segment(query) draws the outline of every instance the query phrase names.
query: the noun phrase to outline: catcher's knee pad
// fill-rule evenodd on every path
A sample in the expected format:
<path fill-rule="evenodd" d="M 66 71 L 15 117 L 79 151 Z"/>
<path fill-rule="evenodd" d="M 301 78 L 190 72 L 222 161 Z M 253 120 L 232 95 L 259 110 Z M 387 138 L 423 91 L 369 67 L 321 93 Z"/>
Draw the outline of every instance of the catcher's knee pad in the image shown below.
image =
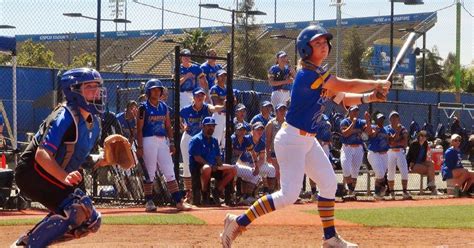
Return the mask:
<path fill-rule="evenodd" d="M 59 213 L 54 213 L 50 214 L 34 227 L 27 235 L 22 237 L 16 244 L 30 247 L 45 247 L 54 242 L 64 241 L 85 236 L 86 233 L 95 232 L 99 229 L 101 221 L 100 217 L 100 213 L 96 211 L 92 204 L 92 200 L 83 192 L 79 189 L 77 189 L 67 197 L 62 203 L 59 208 L 60 209 Z"/>

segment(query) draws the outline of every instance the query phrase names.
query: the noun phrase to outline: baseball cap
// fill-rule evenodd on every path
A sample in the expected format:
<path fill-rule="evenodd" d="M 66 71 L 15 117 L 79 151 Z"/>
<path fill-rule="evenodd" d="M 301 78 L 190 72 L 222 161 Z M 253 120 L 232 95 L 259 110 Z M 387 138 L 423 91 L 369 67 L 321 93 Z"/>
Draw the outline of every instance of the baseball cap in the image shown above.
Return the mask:
<path fill-rule="evenodd" d="M 392 111 L 389 116 L 389 118 L 392 118 L 392 116 L 396 116 L 395 115 L 399 117 L 400 116 L 398 112 L 396 111 Z"/>
<path fill-rule="evenodd" d="M 235 110 L 238 111 L 246 109 L 246 106 L 243 104 L 239 103 L 238 105 L 237 103 Z"/>
<path fill-rule="evenodd" d="M 220 76 L 224 74 L 227 74 L 226 70 L 220 69 L 222 70 L 218 70 L 216 74 L 218 76 Z"/>
<path fill-rule="evenodd" d="M 268 101 L 264 101 L 261 103 L 261 107 L 272 106 L 272 104 Z"/>
<path fill-rule="evenodd" d="M 205 94 L 205 92 L 203 88 L 199 87 L 197 89 L 196 87 L 193 91 L 193 95 L 195 96 L 201 93 L 204 94 Z"/>
<path fill-rule="evenodd" d="M 383 118 L 385 118 L 385 116 L 381 113 L 377 113 L 376 118 L 377 120 Z"/>
<path fill-rule="evenodd" d="M 276 106 L 276 110 L 279 110 L 281 108 L 286 108 L 287 109 L 288 108 L 285 104 L 281 103 Z"/>
<path fill-rule="evenodd" d="M 245 129 L 245 127 L 243 123 L 237 123 L 235 127 L 235 130 L 244 129 Z"/>
<path fill-rule="evenodd" d="M 285 51 L 280 51 L 276 54 L 276 58 L 280 58 L 288 55 L 287 54 Z"/>
<path fill-rule="evenodd" d="M 181 54 L 187 55 L 191 55 L 191 51 L 188 49 L 182 49 L 181 52 Z"/>
<path fill-rule="evenodd" d="M 356 105 L 352 105 L 354 106 L 350 106 L 348 110 L 349 112 L 357 110 L 359 110 L 359 107 Z"/>
<path fill-rule="evenodd" d="M 217 125 L 214 118 L 210 117 L 205 117 L 202 122 L 203 127 L 205 125 Z"/>
<path fill-rule="evenodd" d="M 252 126 L 252 128 L 253 130 L 261 128 L 265 128 L 265 127 L 262 122 L 255 122 Z"/>

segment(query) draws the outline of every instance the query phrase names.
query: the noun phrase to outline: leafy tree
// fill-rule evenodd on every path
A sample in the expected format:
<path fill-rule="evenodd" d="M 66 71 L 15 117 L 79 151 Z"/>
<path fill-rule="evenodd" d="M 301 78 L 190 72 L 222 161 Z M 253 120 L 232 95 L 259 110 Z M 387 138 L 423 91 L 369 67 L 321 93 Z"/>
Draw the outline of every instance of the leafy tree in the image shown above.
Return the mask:
<path fill-rule="evenodd" d="M 195 29 L 191 31 L 185 31 L 185 36 L 180 41 L 183 45 L 183 47 L 188 49 L 194 54 L 205 55 L 205 53 L 211 46 L 211 45 L 208 41 L 209 37 L 209 33 L 203 31 L 203 30 L 199 29 Z M 193 58 L 194 61 L 201 63 L 205 61 L 205 59 L 201 58 Z"/>
<path fill-rule="evenodd" d="M 474 67 L 470 67 L 463 70 L 463 76 L 464 80 L 462 82 L 463 88 L 466 92 L 473 93 L 474 93 Z"/>
<path fill-rule="evenodd" d="M 87 67 L 91 68 L 95 68 L 96 64 L 96 54 L 94 53 L 84 53 L 82 54 L 74 57 L 71 66 L 70 64 L 70 68 Z"/>
<path fill-rule="evenodd" d="M 45 67 L 52 68 L 65 68 L 62 64 L 54 61 L 54 53 L 50 50 L 46 49 L 44 45 L 39 43 L 35 43 L 30 40 L 24 42 L 21 46 L 19 50 L 17 61 L 18 65 L 25 66 Z"/>
<path fill-rule="evenodd" d="M 425 89 L 429 90 L 433 90 L 448 89 L 449 85 L 443 76 L 443 69 L 441 65 L 442 59 L 439 55 L 438 49 L 435 45 L 431 51 L 426 51 L 425 59 L 426 75 Z M 422 58 L 417 58 L 417 88 L 421 88 L 422 78 Z"/>
<path fill-rule="evenodd" d="M 9 65 L 11 62 L 11 56 L 2 54 L 0 54 L 0 65 Z"/>
<path fill-rule="evenodd" d="M 342 65 L 345 71 L 345 76 L 352 78 L 360 78 L 365 79 L 368 75 L 365 69 L 362 65 L 361 57 L 362 58 L 369 56 L 366 54 L 366 48 L 363 43 L 356 28 L 351 28 L 349 37 L 345 41 L 345 49 L 343 54 Z"/>
<path fill-rule="evenodd" d="M 271 46 L 264 44 L 264 41 L 257 36 L 258 32 L 259 26 L 255 25 L 255 16 L 250 16 L 244 13 L 239 13 L 237 16 L 237 24 L 238 28 L 236 34 L 236 45 L 234 57 L 235 59 L 235 67 L 234 71 L 243 75 L 260 79 L 267 79 L 267 73 L 268 65 L 266 62 L 271 56 L 268 50 Z M 239 10 L 243 12 L 251 10 L 255 4 L 254 0 L 244 0 L 239 5 Z"/>

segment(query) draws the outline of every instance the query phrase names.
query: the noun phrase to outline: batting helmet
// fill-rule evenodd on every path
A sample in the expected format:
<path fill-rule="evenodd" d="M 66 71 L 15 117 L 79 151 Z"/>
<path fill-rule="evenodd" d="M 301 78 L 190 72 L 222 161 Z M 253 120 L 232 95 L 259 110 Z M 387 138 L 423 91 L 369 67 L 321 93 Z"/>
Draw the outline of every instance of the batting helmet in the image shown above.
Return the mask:
<path fill-rule="evenodd" d="M 164 86 L 162 82 L 158 79 L 151 79 L 149 80 L 148 80 L 145 86 L 145 92 L 148 97 L 150 96 L 150 93 L 151 89 L 156 88 L 161 88 L 163 92 L 163 90 Z"/>
<path fill-rule="evenodd" d="M 101 114 L 105 111 L 106 93 L 106 88 L 101 86 L 103 85 L 103 80 L 100 74 L 96 70 L 88 68 L 77 68 L 66 71 L 61 77 L 60 80 L 60 86 L 68 104 L 74 107 L 80 107 L 84 109 L 93 114 Z M 99 89 L 100 91 L 99 99 L 94 99 L 92 102 L 87 100 L 83 95 L 80 88 L 82 84 L 89 83 L 92 82 L 98 82 L 100 85 Z"/>
<path fill-rule="evenodd" d="M 330 41 L 333 37 L 334 36 L 325 29 L 320 26 L 316 25 L 312 25 L 307 27 L 301 31 L 297 38 L 297 48 L 299 56 L 304 60 L 305 59 L 311 56 L 312 52 L 312 48 L 309 43 L 313 40 L 321 36 L 325 36 L 327 39 L 328 44 L 329 48 L 329 53 L 331 50 L 331 45 Z"/>

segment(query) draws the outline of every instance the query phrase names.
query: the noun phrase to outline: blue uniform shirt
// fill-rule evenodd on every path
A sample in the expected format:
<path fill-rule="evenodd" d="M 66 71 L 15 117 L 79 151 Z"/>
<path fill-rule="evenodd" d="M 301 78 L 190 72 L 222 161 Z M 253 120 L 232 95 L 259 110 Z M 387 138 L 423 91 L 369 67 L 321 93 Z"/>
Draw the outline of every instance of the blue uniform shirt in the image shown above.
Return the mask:
<path fill-rule="evenodd" d="M 194 156 L 201 156 L 205 161 L 209 163 L 210 166 L 216 166 L 217 162 L 216 157 L 220 156 L 219 145 L 217 139 L 211 136 L 210 138 L 206 138 L 201 131 L 196 135 L 192 137 L 189 144 L 190 166 L 191 170 L 195 169 L 199 164 L 195 161 Z"/>
<path fill-rule="evenodd" d="M 331 125 L 328 120 L 330 119 L 325 115 L 323 113 L 323 119 L 322 121 L 318 123 L 316 131 L 316 138 L 320 141 L 326 142 L 330 142 L 331 140 L 332 135 L 331 130 Z"/>
<path fill-rule="evenodd" d="M 242 143 L 239 143 L 237 137 L 234 133 L 231 137 L 232 143 L 232 147 L 234 151 L 239 151 L 243 153 L 240 155 L 240 159 L 244 162 L 246 162 L 241 159 L 246 156 L 244 154 L 248 151 L 252 150 L 254 147 L 252 139 L 250 135 L 245 135 L 242 141 Z"/>
<path fill-rule="evenodd" d="M 200 67 L 202 71 L 206 76 L 207 84 L 208 82 L 208 87 L 210 88 L 214 86 L 216 81 L 216 75 L 217 71 L 221 70 L 222 68 L 223 67 L 219 64 L 214 65 L 216 66 L 211 66 L 206 60 Z"/>
<path fill-rule="evenodd" d="M 452 169 L 463 168 L 461 161 L 462 161 L 462 157 L 460 151 L 457 150 L 452 147 L 451 147 L 446 150 L 446 151 L 444 155 L 444 160 L 441 171 L 443 180 L 451 179 L 453 177 L 452 173 Z"/>
<path fill-rule="evenodd" d="M 187 106 L 180 110 L 180 116 L 184 121 L 188 128 L 187 129 L 186 133 L 190 135 L 191 136 L 193 136 L 199 133 L 202 129 L 202 125 L 201 123 L 204 118 L 210 116 L 211 114 L 210 112 L 207 104 L 204 104 L 200 110 L 198 111 L 194 108 L 192 104 Z"/>
<path fill-rule="evenodd" d="M 353 132 L 350 136 L 346 137 L 341 136 L 341 142 L 344 144 L 352 145 L 357 144 L 363 144 L 363 141 L 361 135 L 363 131 L 362 128 L 366 125 L 366 121 L 361 119 L 357 119 L 354 127 L 353 128 Z M 340 127 L 341 125 L 341 130 L 345 129 L 350 126 L 353 122 L 348 118 L 346 118 L 341 122 Z"/>
<path fill-rule="evenodd" d="M 98 118 L 93 116 L 93 127 L 89 130 L 85 119 L 80 115 L 77 129 L 78 131 L 77 143 L 75 144 L 71 159 L 64 169 L 67 173 L 78 170 L 85 161 L 96 142 L 99 137 L 100 131 Z M 61 165 L 64 159 L 66 152 L 66 147 L 63 142 L 64 136 L 74 121 L 73 117 L 70 112 L 63 108 L 56 118 L 52 121 L 49 129 L 45 133 L 40 146 L 41 147 L 51 152 L 54 156 L 58 164 Z M 39 138 L 39 132 L 35 134 L 35 138 Z"/>
<path fill-rule="evenodd" d="M 330 99 L 324 97 L 322 85 L 330 78 L 330 74 L 320 66 L 315 71 L 304 68 L 298 71 L 296 75 L 291 93 L 291 103 L 286 116 L 286 122 L 299 129 L 311 133 L 316 133 L 317 124 L 322 120 L 326 102 Z"/>
<path fill-rule="evenodd" d="M 222 88 L 218 85 L 216 84 L 210 88 L 210 93 L 211 99 L 212 101 L 212 97 L 217 97 L 222 98 L 227 96 L 226 87 Z M 217 105 L 217 103 L 213 101 L 213 105 Z M 225 113 L 225 110 L 223 110 L 222 113 Z"/>
<path fill-rule="evenodd" d="M 392 135 L 396 133 L 395 129 L 391 127 L 393 126 L 390 125 L 388 125 L 385 127 L 390 135 Z M 400 139 L 405 133 L 408 134 L 408 133 L 407 129 L 403 126 L 402 127 L 400 131 L 400 135 L 399 133 Z M 405 149 L 407 147 L 400 145 L 396 146 L 390 146 L 390 148 L 401 148 Z"/>
<path fill-rule="evenodd" d="M 377 129 L 379 130 L 377 134 L 373 137 L 369 137 L 368 144 L 368 150 L 375 152 L 383 152 L 388 151 L 389 147 L 388 140 L 389 136 L 388 135 L 389 133 L 386 127 L 379 128 L 377 125 L 372 125 L 372 129 L 376 130 Z"/>
<path fill-rule="evenodd" d="M 142 103 L 142 104 L 139 108 L 140 114 L 143 110 L 144 114 L 144 123 L 143 127 L 142 132 L 143 137 L 160 136 L 166 136 L 166 131 L 165 124 L 166 116 L 168 112 L 168 108 L 166 104 L 160 101 L 158 102 L 158 106 L 154 106 L 148 101 L 147 101 Z"/>
<path fill-rule="evenodd" d="M 283 81 L 287 79 L 290 73 L 290 69 L 288 65 L 285 65 L 284 69 L 281 69 L 277 63 L 276 65 L 274 65 L 269 69 L 268 74 L 273 76 L 274 81 Z M 282 89 L 285 90 L 291 90 L 292 85 L 290 84 L 285 84 L 287 85 L 276 86 L 272 86 L 272 90 L 274 91 Z"/>
<path fill-rule="evenodd" d="M 253 138 L 250 134 L 249 136 L 251 141 L 253 145 L 253 150 L 257 155 L 263 151 L 264 153 L 265 149 L 265 139 L 263 136 L 259 139 L 257 143 L 255 143 L 253 142 Z M 253 163 L 252 157 L 250 152 L 246 151 L 240 158 L 242 162 L 251 163 Z"/>
<path fill-rule="evenodd" d="M 130 138 L 131 136 L 130 129 L 132 129 L 132 130 L 136 128 L 136 121 L 133 117 L 131 120 L 126 120 L 125 116 L 125 112 L 121 112 L 117 114 L 116 113 L 116 118 L 120 124 L 122 128 L 122 133 L 123 131 L 124 136 Z"/>
<path fill-rule="evenodd" d="M 192 64 L 191 66 L 187 68 L 182 65 L 180 65 L 180 76 L 183 76 L 189 72 L 190 72 L 195 75 L 194 76 L 193 78 L 189 78 L 184 82 L 180 86 L 180 92 L 182 92 L 193 91 L 197 86 L 198 79 L 202 73 L 203 73 L 201 69 L 198 65 Z"/>
<path fill-rule="evenodd" d="M 263 115 L 260 113 L 256 115 L 251 119 L 250 124 L 252 124 L 252 125 L 257 122 L 261 122 L 265 127 L 270 119 L 269 117 L 269 119 L 265 119 Z"/>

